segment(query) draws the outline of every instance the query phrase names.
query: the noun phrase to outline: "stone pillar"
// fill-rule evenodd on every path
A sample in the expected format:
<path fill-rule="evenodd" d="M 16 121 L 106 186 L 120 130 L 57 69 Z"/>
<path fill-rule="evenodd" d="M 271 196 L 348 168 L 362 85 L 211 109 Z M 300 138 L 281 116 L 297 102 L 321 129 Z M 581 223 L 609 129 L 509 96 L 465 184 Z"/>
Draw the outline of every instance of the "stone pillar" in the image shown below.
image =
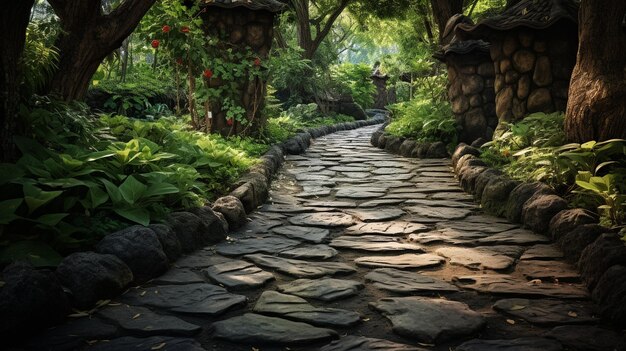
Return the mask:
<path fill-rule="evenodd" d="M 373 108 L 378 109 L 383 109 L 389 104 L 389 100 L 387 88 L 387 82 L 389 78 L 387 75 L 379 75 L 375 74 L 371 76 L 372 81 L 375 86 L 377 91 L 375 96 L 375 100 Z"/>

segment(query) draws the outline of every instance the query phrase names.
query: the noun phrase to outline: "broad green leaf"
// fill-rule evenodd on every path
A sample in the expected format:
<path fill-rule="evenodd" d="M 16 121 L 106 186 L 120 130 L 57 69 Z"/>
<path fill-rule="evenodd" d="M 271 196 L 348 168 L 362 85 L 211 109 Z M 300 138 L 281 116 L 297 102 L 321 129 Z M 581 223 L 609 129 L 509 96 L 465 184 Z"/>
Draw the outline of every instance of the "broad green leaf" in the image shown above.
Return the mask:
<path fill-rule="evenodd" d="M 55 226 L 62 220 L 70 214 L 67 213 L 59 213 L 55 214 L 46 214 L 41 216 L 36 219 L 32 220 L 34 222 L 46 225 L 47 226 L 51 226 L 51 227 Z"/>
<path fill-rule="evenodd" d="M 24 195 L 25 195 L 24 199 L 29 209 L 29 214 L 33 213 L 37 209 L 45 205 L 59 196 L 64 192 L 62 191 L 44 191 L 35 186 L 31 184 L 25 184 L 23 187 Z"/>
<path fill-rule="evenodd" d="M 148 210 L 144 208 L 113 208 L 114 212 L 123 217 L 134 222 L 145 226 L 149 225 L 150 221 L 150 214 Z"/>
<path fill-rule="evenodd" d="M 171 184 L 167 183 L 158 183 L 150 185 L 143 195 L 145 197 L 149 197 L 170 194 L 178 193 L 181 191 L 177 187 Z"/>
<path fill-rule="evenodd" d="M 60 263 L 62 259 L 61 255 L 48 245 L 39 241 L 29 241 L 21 241 L 13 243 L 7 247 L 0 249 L 0 264 L 4 265 L 17 260 L 24 260 L 30 262 L 33 266 L 40 267 L 55 267 Z"/>
<path fill-rule="evenodd" d="M 580 147 L 580 148 L 585 149 L 594 149 L 592 148 L 596 145 L 596 141 L 588 141 L 590 142 L 583 143 Z"/>
<path fill-rule="evenodd" d="M 89 187 L 88 195 L 91 205 L 91 209 L 94 209 L 101 205 L 105 203 L 109 200 L 109 195 L 99 187 L 95 184 Z"/>
<path fill-rule="evenodd" d="M 120 193 L 124 200 L 130 204 L 134 204 L 138 200 L 141 198 L 146 191 L 148 187 L 139 181 L 132 175 L 127 177 L 125 181 L 120 185 L 119 189 Z"/>
<path fill-rule="evenodd" d="M 24 174 L 23 170 L 18 166 L 14 164 L 8 163 L 0 163 L 0 185 L 2 185 L 10 182 L 23 176 Z"/>
<path fill-rule="evenodd" d="M 121 194 L 117 186 L 111 182 L 105 179 L 101 178 L 100 179 L 100 180 L 104 185 L 106 189 L 109 196 L 114 204 L 121 203 L 123 199 Z"/>
<path fill-rule="evenodd" d="M 21 218 L 15 214 L 15 213 L 24 200 L 22 199 L 12 199 L 8 200 L 0 201 L 0 225 L 9 223 L 14 220 Z"/>
<path fill-rule="evenodd" d="M 113 151 L 109 150 L 105 150 L 103 151 L 99 151 L 88 154 L 88 156 L 85 160 L 88 162 L 90 162 L 114 156 L 116 153 Z"/>

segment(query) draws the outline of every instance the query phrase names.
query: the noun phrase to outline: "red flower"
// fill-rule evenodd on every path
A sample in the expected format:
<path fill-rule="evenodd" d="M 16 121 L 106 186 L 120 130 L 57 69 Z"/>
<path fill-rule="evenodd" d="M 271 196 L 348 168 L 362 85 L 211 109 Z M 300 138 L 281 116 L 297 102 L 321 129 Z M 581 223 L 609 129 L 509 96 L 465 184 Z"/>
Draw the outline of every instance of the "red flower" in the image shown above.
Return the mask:
<path fill-rule="evenodd" d="M 257 66 L 257 67 L 261 65 L 261 59 L 257 57 L 254 61 L 254 65 Z"/>
<path fill-rule="evenodd" d="M 151 45 L 154 49 L 157 49 L 159 47 L 160 43 L 160 41 L 155 39 L 156 40 L 152 40 Z"/>
<path fill-rule="evenodd" d="M 179 57 L 179 58 L 176 59 L 176 63 L 179 65 L 182 65 L 183 63 L 183 59 Z"/>
<path fill-rule="evenodd" d="M 213 72 L 209 69 L 205 69 L 203 73 L 203 76 L 208 79 L 209 79 L 213 76 Z"/>
<path fill-rule="evenodd" d="M 169 25 L 165 25 L 162 27 L 162 31 L 165 33 L 169 33 L 171 31 L 171 27 Z"/>
<path fill-rule="evenodd" d="M 233 119 L 231 118 L 226 120 L 228 126 L 232 126 L 233 124 Z"/>
<path fill-rule="evenodd" d="M 188 26 L 185 26 L 181 27 L 181 32 L 185 33 L 189 33 L 190 32 L 190 28 Z"/>

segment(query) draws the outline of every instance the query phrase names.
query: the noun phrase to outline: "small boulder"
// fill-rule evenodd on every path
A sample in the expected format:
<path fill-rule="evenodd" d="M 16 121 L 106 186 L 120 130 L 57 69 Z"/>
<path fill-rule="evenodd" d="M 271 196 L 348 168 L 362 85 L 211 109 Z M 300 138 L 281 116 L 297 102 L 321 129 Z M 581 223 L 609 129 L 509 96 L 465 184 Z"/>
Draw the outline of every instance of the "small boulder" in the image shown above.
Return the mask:
<path fill-rule="evenodd" d="M 402 143 L 399 149 L 399 154 L 405 157 L 411 157 L 411 154 L 417 143 L 415 140 L 407 139 L 402 142 Z"/>
<path fill-rule="evenodd" d="M 256 207 L 256 202 L 253 185 L 249 182 L 242 184 L 234 189 L 230 194 L 231 195 L 237 197 L 242 203 L 247 213 L 253 211 Z"/>
<path fill-rule="evenodd" d="M 26 263 L 16 262 L 6 267 L 2 272 L 0 279 L 4 283 L 0 288 L 0 336 L 5 346 L 12 340 L 29 336 L 35 331 L 62 322 L 71 309 L 67 297 L 53 272 L 46 270 L 38 270 Z"/>
<path fill-rule="evenodd" d="M 551 188 L 543 183 L 538 182 L 534 183 L 523 183 L 519 185 L 512 191 L 506 206 L 505 215 L 508 220 L 514 223 L 519 223 L 522 219 L 522 212 L 524 204 L 535 194 L 554 194 Z"/>
<path fill-rule="evenodd" d="M 374 147 L 378 147 L 378 144 L 380 136 L 384 133 L 383 132 L 382 130 L 378 130 L 372 133 L 370 141 L 371 143 Z"/>
<path fill-rule="evenodd" d="M 586 247 L 592 243 L 602 234 L 608 232 L 608 229 L 596 224 L 584 224 L 574 228 L 569 232 L 561 236 L 560 237 L 557 242 L 561 247 L 565 257 L 569 261 L 573 263 L 578 262 L 582 253 Z"/>
<path fill-rule="evenodd" d="M 386 145 L 388 136 L 388 135 L 384 133 L 382 134 L 381 134 L 378 140 L 378 145 L 377 147 L 381 149 L 384 149 Z"/>
<path fill-rule="evenodd" d="M 622 328 L 626 326 L 626 267 L 622 265 L 615 265 L 611 267 L 602 275 L 593 291 L 592 298 L 598 305 L 600 314 Z"/>
<path fill-rule="evenodd" d="M 147 227 L 154 231 L 157 237 L 163 248 L 163 250 L 170 262 L 175 262 L 182 254 L 182 248 L 179 240 L 176 234 L 173 229 L 169 226 L 162 224 L 152 224 Z"/>
<path fill-rule="evenodd" d="M 611 266 L 618 265 L 626 265 L 626 248 L 625 244 L 618 235 L 612 234 L 602 234 L 599 238 L 584 249 L 581 255 L 578 265 L 583 279 L 587 284 L 590 290 L 593 290 L 602 276 Z"/>
<path fill-rule="evenodd" d="M 551 219 L 549 226 L 549 231 L 553 240 L 557 241 L 566 234 L 571 232 L 576 228 L 582 225 L 598 223 L 599 220 L 597 215 L 587 210 L 580 208 L 574 209 L 567 209 L 560 212 Z"/>
<path fill-rule="evenodd" d="M 400 147 L 404 140 L 404 139 L 398 137 L 392 136 L 388 136 L 385 145 L 384 149 L 388 152 L 397 154 L 399 151 Z"/>
<path fill-rule="evenodd" d="M 559 212 L 567 208 L 567 202 L 562 198 L 556 195 L 550 195 L 536 194 L 525 203 L 522 209 L 522 221 L 525 227 L 530 229 L 538 233 L 546 233 L 548 229 L 551 219 Z"/>
<path fill-rule="evenodd" d="M 94 305 L 98 300 L 108 299 L 116 297 L 122 292 L 124 288 L 133 281 L 133 275 L 129 267 L 116 256 L 109 254 L 101 254 L 93 252 L 78 252 L 65 257 L 56 270 L 56 274 L 60 282 L 72 292 L 73 304 L 77 307 L 83 309 L 87 309 Z"/>
<path fill-rule="evenodd" d="M 477 200 L 481 199 L 483 191 L 488 184 L 494 181 L 498 181 L 504 174 L 499 170 L 489 168 L 480 174 L 476 179 L 474 188 L 472 193 Z"/>
<path fill-rule="evenodd" d="M 467 155 L 473 155 L 477 157 L 480 156 L 480 151 L 476 148 L 463 143 L 462 143 L 457 146 L 452 156 L 452 163 L 454 168 L 456 168 L 456 166 L 461 157 Z"/>
<path fill-rule="evenodd" d="M 205 206 L 203 207 L 193 208 L 188 211 L 196 215 L 200 219 L 201 223 L 200 229 L 207 228 L 207 232 L 201 237 L 202 239 L 200 243 L 202 247 L 207 245 L 216 243 L 220 242 L 226 238 L 226 231 L 224 231 L 224 227 L 220 216 L 209 207 Z"/>
<path fill-rule="evenodd" d="M 481 198 L 481 205 L 484 210 L 496 216 L 504 216 L 507 202 L 512 190 L 521 183 L 521 182 L 512 180 L 506 177 L 500 177 L 489 183 L 484 188 Z"/>
<path fill-rule="evenodd" d="M 469 193 L 473 192 L 475 188 L 476 180 L 482 173 L 488 170 L 488 167 L 477 166 L 465 166 L 459 171 L 458 175 L 461 185 L 465 192 Z"/>
<path fill-rule="evenodd" d="M 169 262 L 157 237 L 156 233 L 149 228 L 137 225 L 119 231 L 105 236 L 96 246 L 99 253 L 114 255 L 124 262 L 132 271 L 135 282 L 141 283 L 158 276 L 165 272 L 169 267 Z"/>
<path fill-rule="evenodd" d="M 430 158 L 444 158 L 449 157 L 449 154 L 446 147 L 445 143 L 441 142 L 442 141 L 438 141 L 431 144 L 430 145 L 427 152 L 427 157 Z"/>
<path fill-rule="evenodd" d="M 238 229 L 246 223 L 246 213 L 243 205 L 239 199 L 233 196 L 226 196 L 219 198 L 213 203 L 212 210 L 216 212 L 221 213 L 225 218 L 228 223 L 229 229 L 234 230 Z"/>

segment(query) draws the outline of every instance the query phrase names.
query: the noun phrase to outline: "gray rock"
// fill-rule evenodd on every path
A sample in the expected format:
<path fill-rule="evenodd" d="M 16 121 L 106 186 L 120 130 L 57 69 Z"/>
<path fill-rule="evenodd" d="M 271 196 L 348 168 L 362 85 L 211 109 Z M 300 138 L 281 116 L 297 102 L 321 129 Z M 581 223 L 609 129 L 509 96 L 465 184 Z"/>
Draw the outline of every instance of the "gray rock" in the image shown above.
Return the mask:
<path fill-rule="evenodd" d="M 246 212 L 244 207 L 241 201 L 237 198 L 233 196 L 226 196 L 219 198 L 213 203 L 212 210 L 223 214 L 225 218 L 228 223 L 230 230 L 235 230 L 243 226 L 246 222 Z"/>
<path fill-rule="evenodd" d="M 451 158 L 452 160 L 452 164 L 456 169 L 456 166 L 460 158 L 465 155 L 469 155 L 480 156 L 480 151 L 476 148 L 467 145 L 463 143 L 462 143 L 457 146 Z"/>
<path fill-rule="evenodd" d="M 229 256 L 237 256 L 255 253 L 262 253 L 275 254 L 279 252 L 294 248 L 302 243 L 299 241 L 285 238 L 281 236 L 263 236 L 261 237 L 255 237 L 225 242 L 216 245 L 216 252 L 222 255 Z"/>
<path fill-rule="evenodd" d="M 199 217 L 192 213 L 188 212 L 175 212 L 170 214 L 166 222 L 171 226 L 179 240 L 183 252 L 188 253 L 202 247 L 210 242 L 217 242 L 217 236 L 214 241 L 210 239 L 209 229 Z M 224 228 L 220 225 L 221 231 L 225 234 Z M 219 221 L 216 217 L 216 222 L 219 223 Z"/>
<path fill-rule="evenodd" d="M 333 301 L 356 295 L 364 288 L 364 285 L 357 281 L 331 278 L 324 277 L 326 278 L 313 279 L 298 279 L 286 284 L 280 285 L 277 288 L 278 291 L 289 294 L 305 298 L 310 298 L 325 301 Z"/>
<path fill-rule="evenodd" d="M 315 278 L 328 275 L 349 274 L 354 273 L 355 269 L 343 263 L 335 262 L 311 262 L 307 261 L 283 258 L 268 255 L 258 254 L 251 255 L 246 255 L 244 258 L 251 261 L 260 266 L 273 269 L 282 273 L 300 278 Z"/>
<path fill-rule="evenodd" d="M 168 258 L 170 262 L 176 261 L 182 254 L 182 248 L 179 240 L 176 234 L 173 229 L 169 226 L 162 224 L 152 224 L 147 227 L 155 232 L 159 241 L 161 244 L 164 252 Z"/>
<path fill-rule="evenodd" d="M 525 299 L 515 298 L 499 300 L 494 304 L 493 309 L 508 316 L 519 318 L 533 324 L 544 326 L 551 326 L 569 324 L 588 324 L 597 323 L 598 319 L 593 316 L 593 311 L 592 307 L 589 303 L 577 302 L 565 302 L 557 300 L 541 299 Z"/>
<path fill-rule="evenodd" d="M 351 210 L 345 211 L 352 215 L 362 222 L 375 222 L 391 220 L 396 219 L 404 215 L 404 211 L 397 209 L 375 209 L 371 210 Z"/>
<path fill-rule="evenodd" d="M 461 265 L 470 269 L 479 270 L 489 269 L 496 270 L 503 270 L 508 268 L 514 263 L 514 259 L 483 247 L 475 248 L 444 247 L 436 250 L 436 253 L 450 259 L 450 264 L 457 265 Z"/>
<path fill-rule="evenodd" d="M 457 287 L 442 280 L 412 272 L 403 271 L 390 268 L 381 268 L 373 271 L 364 276 L 367 281 L 374 282 L 374 286 L 380 289 L 402 294 L 436 294 L 448 292 L 455 292 L 459 290 Z"/>
<path fill-rule="evenodd" d="M 444 220 L 457 219 L 461 219 L 466 217 L 472 212 L 469 210 L 460 208 L 438 207 L 427 206 L 419 205 L 415 205 L 417 206 L 404 207 L 404 210 L 421 216 Z"/>
<path fill-rule="evenodd" d="M 284 257 L 298 259 L 325 260 L 336 256 L 338 253 L 338 251 L 326 245 L 321 244 L 319 245 L 309 245 L 286 250 L 278 253 L 279 256 Z"/>
<path fill-rule="evenodd" d="M 444 259 L 438 256 L 430 254 L 401 254 L 403 255 L 383 256 L 368 256 L 355 259 L 355 263 L 359 266 L 371 268 L 386 268 L 409 269 L 414 269 L 432 267 L 438 266 L 444 263 Z"/>
<path fill-rule="evenodd" d="M 350 188 L 346 188 L 342 189 L 339 189 L 335 195 L 337 197 L 341 198 L 362 199 L 366 199 L 377 198 L 382 196 L 385 194 L 382 192 L 376 192 L 370 191 L 363 189 L 362 190 Z"/>
<path fill-rule="evenodd" d="M 580 281 L 580 277 L 575 267 L 561 261 L 524 260 L 519 262 L 516 268 L 516 272 L 520 273 L 528 279 L 531 280 L 535 279 L 561 281 L 565 282 L 570 281 L 576 282 Z"/>
<path fill-rule="evenodd" d="M 334 239 L 330 242 L 330 246 L 337 248 L 368 251 L 381 252 L 401 252 L 405 251 L 424 252 L 423 246 L 409 242 L 404 242 L 397 238 L 386 236 L 363 235 L 365 236 L 341 236 Z"/>
<path fill-rule="evenodd" d="M 537 281 L 530 282 L 504 274 L 482 274 L 484 275 L 464 276 L 455 276 L 453 279 L 456 285 L 462 288 L 476 291 L 484 293 L 520 297 L 546 297 L 566 299 L 586 299 L 589 295 L 587 290 L 584 286 L 577 284 L 556 284 L 551 282 L 545 283 Z"/>
<path fill-rule="evenodd" d="M 469 232 L 447 228 L 416 234 L 410 234 L 407 239 L 412 242 L 417 242 L 423 244 L 428 244 L 439 243 L 441 242 L 456 245 L 460 245 L 471 246 L 475 245 L 476 240 L 487 237 L 489 235 L 482 232 Z"/>
<path fill-rule="evenodd" d="M 579 208 L 574 209 L 566 209 L 556 214 L 549 223 L 549 231 L 553 240 L 557 241 L 566 234 L 571 232 L 581 225 L 598 223 L 598 216 L 590 211 Z"/>
<path fill-rule="evenodd" d="M 626 247 L 621 239 L 618 235 L 610 234 L 604 234 L 591 244 L 582 252 L 578 265 L 582 277 L 592 291 L 605 272 L 611 267 L 615 265 L 626 265 Z"/>
<path fill-rule="evenodd" d="M 478 313 L 471 310 L 466 304 L 449 300 L 418 297 L 402 297 L 398 298 L 383 298 L 369 305 L 380 312 L 391 321 L 393 331 L 399 335 L 411 338 L 421 342 L 430 343 L 438 343 L 452 339 L 470 336 L 479 332 L 486 324 L 485 319 Z"/>
<path fill-rule="evenodd" d="M 426 351 L 426 349 L 409 345 L 401 344 L 381 339 L 369 338 L 358 336 L 349 335 L 341 338 L 340 340 L 334 341 L 320 349 L 320 351 Z"/>
<path fill-rule="evenodd" d="M 518 223 L 522 221 L 522 213 L 524 204 L 535 194 L 554 194 L 553 190 L 548 186 L 543 183 L 538 182 L 536 183 L 523 183 L 517 186 L 511 193 L 506 205 L 506 218 L 515 223 Z"/>
<path fill-rule="evenodd" d="M 205 283 L 206 281 L 197 273 L 189 269 L 183 268 L 172 268 L 164 274 L 150 281 L 153 284 L 165 285 L 184 284 Z"/>
<path fill-rule="evenodd" d="M 1 279 L 4 283 L 0 289 L 0 335 L 6 342 L 27 336 L 35 330 L 62 322 L 70 309 L 69 303 L 65 294 L 55 275 L 47 270 L 36 270 L 31 265 L 21 262 L 16 262 L 6 267 L 2 272 Z"/>
<path fill-rule="evenodd" d="M 455 349 L 458 351 L 562 351 L 563 349 L 560 343 L 556 341 L 548 339 L 536 337 L 525 337 L 527 338 L 522 338 L 506 340 L 495 340 L 473 339 L 462 344 Z"/>
<path fill-rule="evenodd" d="M 205 250 L 200 250 L 194 253 L 183 257 L 176 262 L 175 263 L 175 267 L 182 268 L 199 269 L 208 267 L 217 264 L 226 262 L 231 261 L 231 259 L 221 256 L 211 251 Z"/>
<path fill-rule="evenodd" d="M 565 326 L 560 326 L 556 327 L 544 335 L 549 338 L 555 339 L 565 346 L 567 350 L 578 351 L 600 351 L 615 350 L 622 351 L 626 350 L 626 343 L 623 334 L 610 330 L 589 326 L 584 326 L 569 325 Z"/>
<path fill-rule="evenodd" d="M 520 182 L 509 179 L 503 177 L 496 181 L 491 182 L 486 185 L 481 196 L 481 207 L 487 212 L 499 216 L 505 215 L 507 202 L 511 192 L 514 188 L 520 184 Z"/>
<path fill-rule="evenodd" d="M 282 235 L 292 239 L 295 239 L 318 244 L 324 242 L 328 237 L 330 233 L 328 229 L 318 228 L 313 227 L 295 226 L 291 226 L 287 225 L 273 228 L 271 232 Z"/>
<path fill-rule="evenodd" d="M 428 230 L 428 227 L 422 224 L 399 221 L 393 221 L 389 222 L 369 223 L 360 223 L 346 229 L 343 233 L 345 235 L 366 235 L 371 234 L 395 236 L 396 235 L 406 235 L 423 231 Z"/>
<path fill-rule="evenodd" d="M 148 338 L 122 337 L 110 340 L 102 341 L 88 348 L 89 351 L 123 351 L 154 350 L 161 349 L 169 351 L 205 351 L 194 339 L 188 338 L 169 337 L 161 336 L 153 336 Z"/>
<path fill-rule="evenodd" d="M 171 312 L 213 316 L 218 315 L 231 308 L 241 306 L 246 303 L 246 297 L 229 293 L 224 288 L 209 284 L 188 284 L 186 285 L 164 285 L 135 289 L 129 291 L 121 297 L 122 302 L 132 305 L 147 306 L 166 310 Z"/>
<path fill-rule="evenodd" d="M 290 218 L 289 221 L 291 224 L 301 226 L 310 226 L 327 227 L 331 228 L 335 227 L 350 226 L 355 222 L 352 216 L 346 214 L 329 212 L 320 212 L 316 213 L 310 213 L 298 215 Z"/>
<path fill-rule="evenodd" d="M 263 316 L 256 314 L 246 313 L 246 314 L 213 323 L 214 337 L 228 340 L 234 342 L 252 345 L 261 344 L 284 345 L 290 345 L 307 344 L 327 341 L 338 338 L 338 334 L 334 330 L 315 327 L 305 323 L 289 321 L 281 318 Z"/>
<path fill-rule="evenodd" d="M 189 323 L 176 317 L 157 314 L 146 308 L 123 305 L 118 306 L 108 307 L 101 310 L 96 315 L 119 326 L 120 328 L 137 336 L 151 336 L 160 335 L 183 336 L 192 336 L 200 332 L 201 327 L 197 325 Z"/>
<path fill-rule="evenodd" d="M 551 260 L 563 258 L 563 253 L 556 245 L 552 244 L 540 244 L 531 247 L 525 251 L 523 255 L 521 256 L 521 260 Z"/>
<path fill-rule="evenodd" d="M 254 313 L 274 315 L 283 318 L 307 323 L 318 326 L 346 328 L 357 324 L 360 320 L 360 315 L 355 312 L 341 309 L 321 307 L 315 307 L 302 298 L 295 296 L 283 294 L 273 291 L 266 291 L 262 293 L 253 309 Z"/>
<path fill-rule="evenodd" d="M 533 195 L 524 205 L 522 211 L 522 221 L 527 228 L 539 233 L 544 233 L 548 230 L 551 219 L 559 212 L 567 208 L 567 202 L 562 198 L 556 195 Z"/>
<path fill-rule="evenodd" d="M 567 260 L 573 263 L 577 263 L 584 249 L 595 241 L 601 235 L 609 231 L 607 228 L 596 224 L 583 224 L 560 236 L 557 243 L 563 251 Z"/>
<path fill-rule="evenodd" d="M 252 264 L 245 261 L 238 260 L 211 266 L 204 270 L 203 271 L 211 280 L 221 285 L 231 289 L 256 288 L 264 285 L 275 278 L 271 273 L 264 271 Z"/>
<path fill-rule="evenodd" d="M 611 321 L 616 325 L 623 327 L 626 323 L 626 275 L 623 274 L 626 272 L 626 267 L 620 265 L 616 265 L 609 268 L 602 276 L 598 282 L 592 294 L 593 299 L 599 306 L 598 310 L 601 315 Z"/>
<path fill-rule="evenodd" d="M 24 344 L 24 348 L 28 350 L 67 351 L 79 349 L 85 346 L 88 341 L 97 340 L 109 340 L 115 337 L 118 332 L 118 328 L 110 324 L 105 323 L 99 318 L 91 316 L 80 318 L 75 318 L 68 322 L 57 326 L 53 328 L 46 329 L 43 333 L 29 337 L 29 340 Z"/>
<path fill-rule="evenodd" d="M 523 229 L 513 229 L 507 231 L 495 234 L 488 237 L 479 239 L 477 243 L 493 245 L 498 244 L 505 244 L 530 245 L 540 243 L 547 243 L 551 241 L 547 236 L 536 234 L 531 231 Z"/>
<path fill-rule="evenodd" d="M 72 292 L 72 297 L 73 303 L 76 307 L 84 309 L 88 308 L 95 304 L 98 300 L 114 298 L 122 292 L 126 286 L 133 281 L 133 274 L 127 265 L 114 255 L 106 254 L 100 254 L 92 252 L 81 252 L 72 254 L 64 258 L 60 265 L 57 267 L 56 274 L 60 282 Z"/>
<path fill-rule="evenodd" d="M 160 275 L 169 269 L 169 260 L 165 254 L 156 234 L 151 229 L 141 226 L 133 226 L 106 236 L 97 244 L 97 251 L 104 254 L 111 254 L 117 257 L 125 263 L 132 271 L 135 282 L 143 282 Z"/>

